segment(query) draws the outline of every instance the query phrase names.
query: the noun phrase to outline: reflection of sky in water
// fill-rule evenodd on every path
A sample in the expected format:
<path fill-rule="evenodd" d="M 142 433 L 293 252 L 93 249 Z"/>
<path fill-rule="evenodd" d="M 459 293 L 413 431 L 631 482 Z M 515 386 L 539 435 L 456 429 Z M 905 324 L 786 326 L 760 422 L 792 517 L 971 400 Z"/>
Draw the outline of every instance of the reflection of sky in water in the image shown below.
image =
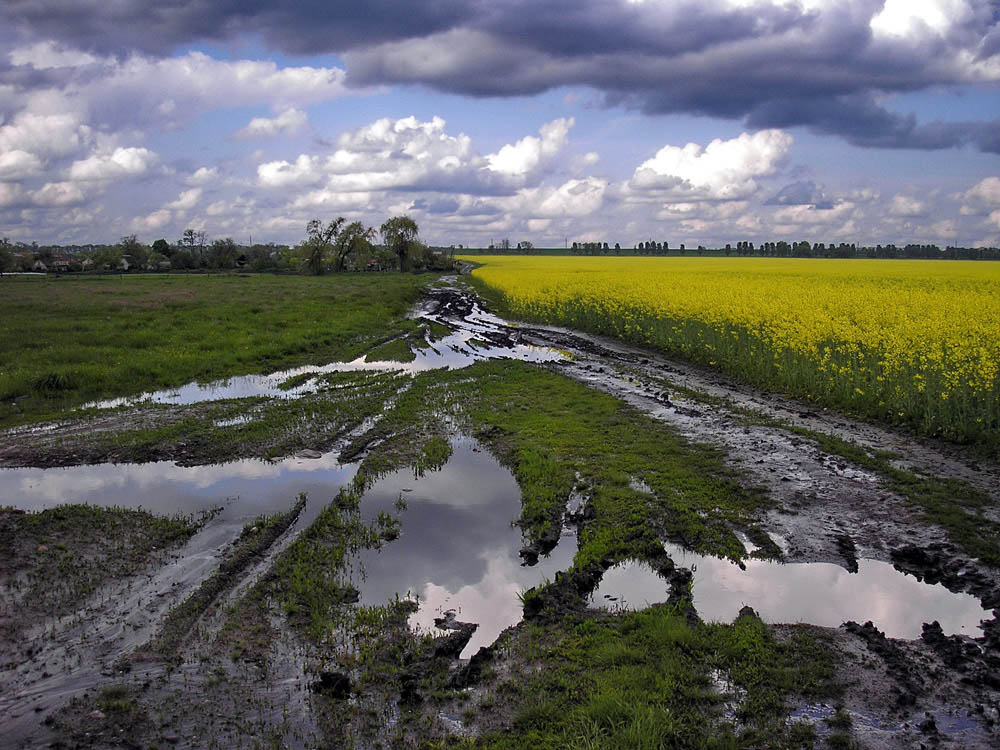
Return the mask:
<path fill-rule="evenodd" d="M 401 537 L 377 550 L 360 556 L 366 579 L 359 586 L 364 604 L 377 604 L 408 593 L 419 597 L 420 610 L 411 617 L 411 625 L 431 632 L 434 619 L 447 609 L 454 609 L 458 620 L 480 624 L 464 653 L 466 657 L 494 641 L 503 629 L 520 621 L 523 612 L 517 594 L 569 567 L 576 550 L 575 540 L 565 537 L 549 558 L 543 558 L 535 567 L 521 567 L 518 553 L 523 543 L 520 530 L 510 524 L 520 515 L 520 491 L 512 475 L 485 452 L 477 452 L 472 441 L 455 442 L 453 456 L 441 471 L 429 473 L 416 481 L 410 471 L 397 472 L 382 479 L 364 496 L 361 509 L 369 521 L 383 510 L 401 519 Z M 401 512 L 393 507 L 401 493 L 408 507 Z"/>
<path fill-rule="evenodd" d="M 928 585 L 898 571 L 891 564 L 870 560 L 859 560 L 859 572 L 853 575 L 840 567 L 829 563 L 785 564 L 748 559 L 745 572 L 728 561 L 692 554 L 668 543 L 666 550 L 677 565 L 696 568 L 694 580 L 694 602 L 700 616 L 707 621 L 731 622 L 744 604 L 753 607 L 765 621 L 776 623 L 805 623 L 835 627 L 850 619 L 861 623 L 870 620 L 889 637 L 914 639 L 920 636 L 922 623 L 938 620 L 945 633 L 979 634 L 979 622 L 992 616 L 973 595 L 952 593 L 940 585 Z M 602 606 L 636 609 L 667 599 L 667 584 L 648 567 L 639 563 L 630 563 L 608 570 L 591 601 Z M 616 597 L 619 601 L 610 601 L 606 596 Z"/>
<path fill-rule="evenodd" d="M 290 378 L 308 374 L 318 375 L 335 372 L 378 371 L 395 371 L 415 373 L 436 369 L 459 369 L 478 361 L 492 359 L 514 359 L 531 362 L 543 362 L 564 359 L 566 355 L 553 349 L 518 344 L 512 347 L 492 346 L 482 338 L 508 328 L 503 320 L 482 310 L 477 304 L 473 309 L 466 319 L 446 317 L 424 311 L 418 316 L 448 325 L 454 332 L 425 349 L 416 350 L 414 361 L 406 363 L 379 361 L 366 362 L 364 355 L 350 362 L 336 362 L 321 366 L 305 366 L 269 374 L 240 376 L 205 384 L 191 383 L 177 388 L 92 403 L 87 407 L 110 408 L 146 401 L 163 404 L 183 405 L 201 402 L 254 397 L 293 399 L 316 390 L 314 379 L 287 390 L 278 387 Z M 470 343 L 475 338 L 478 344 Z"/>
<path fill-rule="evenodd" d="M 300 492 L 307 492 L 311 500 L 307 512 L 311 517 L 336 494 L 339 488 L 352 480 L 356 470 L 355 464 L 340 466 L 336 454 L 330 453 L 318 459 L 291 458 L 276 462 L 249 460 L 207 466 L 183 467 L 167 462 L 140 464 L 108 464 L 46 469 L 0 469 L 0 504 L 32 511 L 69 503 L 87 503 L 95 505 L 140 508 L 163 514 L 190 513 L 221 506 L 225 508 L 223 518 L 236 519 L 288 510 Z"/>

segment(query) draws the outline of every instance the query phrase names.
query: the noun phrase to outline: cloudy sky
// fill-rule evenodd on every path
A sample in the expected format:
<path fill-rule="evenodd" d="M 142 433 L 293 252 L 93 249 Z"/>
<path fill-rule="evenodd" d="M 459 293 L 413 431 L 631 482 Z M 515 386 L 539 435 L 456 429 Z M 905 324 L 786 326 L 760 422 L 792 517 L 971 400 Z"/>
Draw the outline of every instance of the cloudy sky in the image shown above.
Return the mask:
<path fill-rule="evenodd" d="M 135 232 L 141 241 L 178 238 L 186 227 L 246 241 L 299 242 L 309 219 L 342 216 L 375 224 L 399 212 L 413 215 L 428 243 L 474 246 L 503 238 L 546 246 L 598 240 L 630 246 L 647 239 L 692 245 L 780 239 L 864 243 L 1000 244 L 1000 8 L 998 0 L 374 0 L 350 3 L 339 0 L 3 0 L 0 10 L 0 235 L 28 242 L 104 242 Z"/>

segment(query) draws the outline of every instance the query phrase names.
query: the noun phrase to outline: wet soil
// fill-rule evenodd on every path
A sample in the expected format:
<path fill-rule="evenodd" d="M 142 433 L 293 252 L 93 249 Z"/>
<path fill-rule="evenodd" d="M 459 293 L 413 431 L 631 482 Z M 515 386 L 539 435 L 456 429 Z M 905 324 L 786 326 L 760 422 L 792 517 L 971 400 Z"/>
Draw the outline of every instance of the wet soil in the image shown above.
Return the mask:
<path fill-rule="evenodd" d="M 761 523 L 787 563 L 831 563 L 855 575 L 866 560 L 893 565 L 898 572 L 977 598 L 990 618 L 979 631 L 946 632 L 935 622 L 925 623 L 919 637 L 891 638 L 863 618 L 838 628 L 817 628 L 842 657 L 837 664 L 853 739 L 861 747 L 994 747 L 1000 744 L 1000 570 L 966 553 L 943 528 L 928 522 L 881 474 L 822 447 L 810 434 L 828 435 L 870 451 L 893 453 L 892 465 L 917 475 L 953 479 L 975 488 L 990 500 L 981 512 L 988 521 L 1000 522 L 1000 467 L 950 445 L 928 441 L 748 387 L 723 376 L 614 341 L 547 326 L 509 324 L 484 309 L 480 300 L 462 284 L 431 288 L 417 314 L 453 330 L 451 336 L 428 343 L 429 354 L 410 363 L 364 362 L 364 368 L 416 372 L 431 366 L 457 368 L 481 359 L 512 357 L 537 362 L 615 396 L 666 423 L 686 437 L 725 449 L 730 465 L 777 501 Z M 220 549 L 236 536 L 234 523 L 215 522 L 199 533 L 170 564 L 106 589 L 80 609 L 84 621 L 56 621 L 39 658 L 27 653 L 22 664 L 4 673 L 5 715 L 9 736 L 32 748 L 54 740 L 67 747 L 134 746 L 135 738 L 163 746 L 251 746 L 261 738 L 275 746 L 310 747 L 318 743 L 330 708 L 350 699 L 357 677 L 321 663 L 276 621 L 249 622 L 246 630 L 268 633 L 259 649 L 248 648 L 249 633 L 227 634 L 218 613 L 202 619 L 205 636 L 199 630 L 180 652 L 181 667 L 169 669 L 160 661 L 137 664 L 124 674 L 119 658 L 151 640 L 171 611 L 220 568 Z M 451 674 L 450 683 L 482 692 L 514 669 L 517 651 L 486 648 L 470 661 L 459 661 L 475 632 L 445 612 L 449 600 L 441 600 L 437 642 L 428 652 L 412 653 L 397 696 L 364 709 L 375 712 L 367 726 L 388 726 L 387 733 L 355 738 L 361 746 L 416 734 L 442 736 L 475 732 L 453 712 L 421 703 L 430 674 Z M 58 466 L 99 461 L 169 459 L 195 465 L 219 459 L 210 449 L 121 454 L 95 451 L 93 434 L 167 425 L 179 419 L 177 410 L 131 404 L 38 428 L 23 428 L 0 435 L 0 466 Z M 326 451 L 354 443 L 358 459 L 378 443 L 377 424 L 353 421 L 332 430 L 322 445 L 306 431 L 281 443 L 281 451 Z M 597 568 L 566 584 L 569 599 L 546 604 L 578 609 L 605 572 Z M 811 723 L 823 738 L 835 707 L 802 704 L 790 720 Z M 667 555 L 661 601 L 680 601 L 693 576 L 677 575 Z M 238 457 L 269 457 L 277 444 L 263 440 Z M 308 372 L 293 373 L 305 386 L 285 397 L 311 399 Z M 114 699 L 100 693 L 116 680 L 124 683 L 124 697 Z M 193 699 L 210 706 L 195 719 L 185 713 Z M 250 574 L 223 588 L 247 591 L 254 576 Z M 193 413 L 210 409 L 210 402 L 197 400 L 183 407 Z M 253 658 L 231 658 L 236 639 Z M 530 561 L 546 550 L 527 548 L 520 556 Z M 789 627 L 775 623 L 771 630 L 781 638 Z M 24 642 L 40 643 L 41 631 Z"/>

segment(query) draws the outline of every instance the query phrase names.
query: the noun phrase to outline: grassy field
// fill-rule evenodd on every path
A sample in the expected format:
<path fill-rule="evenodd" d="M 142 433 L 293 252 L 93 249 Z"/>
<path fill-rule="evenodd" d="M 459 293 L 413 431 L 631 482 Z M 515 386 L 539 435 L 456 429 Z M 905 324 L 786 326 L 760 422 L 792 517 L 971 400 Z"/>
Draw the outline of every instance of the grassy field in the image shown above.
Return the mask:
<path fill-rule="evenodd" d="M 1000 266 L 962 262 L 818 260 L 735 258 L 584 258 L 477 256 L 476 279 L 498 298 L 508 314 L 524 319 L 557 323 L 657 348 L 722 370 L 760 386 L 888 422 L 908 424 L 923 434 L 982 445 L 995 455 L 1000 451 L 1000 327 L 990 322 L 1000 319 Z"/>
<path fill-rule="evenodd" d="M 57 413 L 61 409 L 95 399 L 132 394 L 232 375 L 267 372 L 302 364 L 355 358 L 376 343 L 415 327 L 405 316 L 430 277 L 398 274 L 344 275 L 320 277 L 248 275 L 202 276 L 131 276 L 44 278 L 7 277 L 0 280 L 0 427 Z"/>

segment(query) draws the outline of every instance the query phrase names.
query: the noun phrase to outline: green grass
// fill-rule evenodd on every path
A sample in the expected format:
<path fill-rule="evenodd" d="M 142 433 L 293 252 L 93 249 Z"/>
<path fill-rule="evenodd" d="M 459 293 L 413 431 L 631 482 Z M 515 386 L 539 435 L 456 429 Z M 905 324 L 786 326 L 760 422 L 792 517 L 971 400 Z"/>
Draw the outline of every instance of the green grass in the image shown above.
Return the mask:
<path fill-rule="evenodd" d="M 744 613 L 731 624 L 711 625 L 690 622 L 683 613 L 662 604 L 637 613 L 534 627 L 528 635 L 528 654 L 544 660 L 544 669 L 531 669 L 502 683 L 490 699 L 514 714 L 509 731 L 488 733 L 468 746 L 497 750 L 530 747 L 542 750 L 561 748 L 690 748 L 799 747 L 812 744 L 807 732 L 785 723 L 790 698 L 822 699 L 837 695 L 831 652 L 806 629 L 801 629 L 787 642 L 777 642 L 757 616 Z M 737 692 L 726 697 L 717 693 L 709 676 L 712 669 L 726 675 Z M 735 703 L 735 715 L 725 716 L 723 701 Z"/>
<path fill-rule="evenodd" d="M 38 279 L 6 277 L 0 281 L 0 427 L 52 415 L 65 408 L 96 399 L 128 395 L 227 376 L 272 371 L 303 364 L 353 359 L 374 345 L 411 330 L 415 324 L 404 317 L 430 278 L 403 274 L 346 274 L 322 277 L 286 276 L 130 276 Z"/>

